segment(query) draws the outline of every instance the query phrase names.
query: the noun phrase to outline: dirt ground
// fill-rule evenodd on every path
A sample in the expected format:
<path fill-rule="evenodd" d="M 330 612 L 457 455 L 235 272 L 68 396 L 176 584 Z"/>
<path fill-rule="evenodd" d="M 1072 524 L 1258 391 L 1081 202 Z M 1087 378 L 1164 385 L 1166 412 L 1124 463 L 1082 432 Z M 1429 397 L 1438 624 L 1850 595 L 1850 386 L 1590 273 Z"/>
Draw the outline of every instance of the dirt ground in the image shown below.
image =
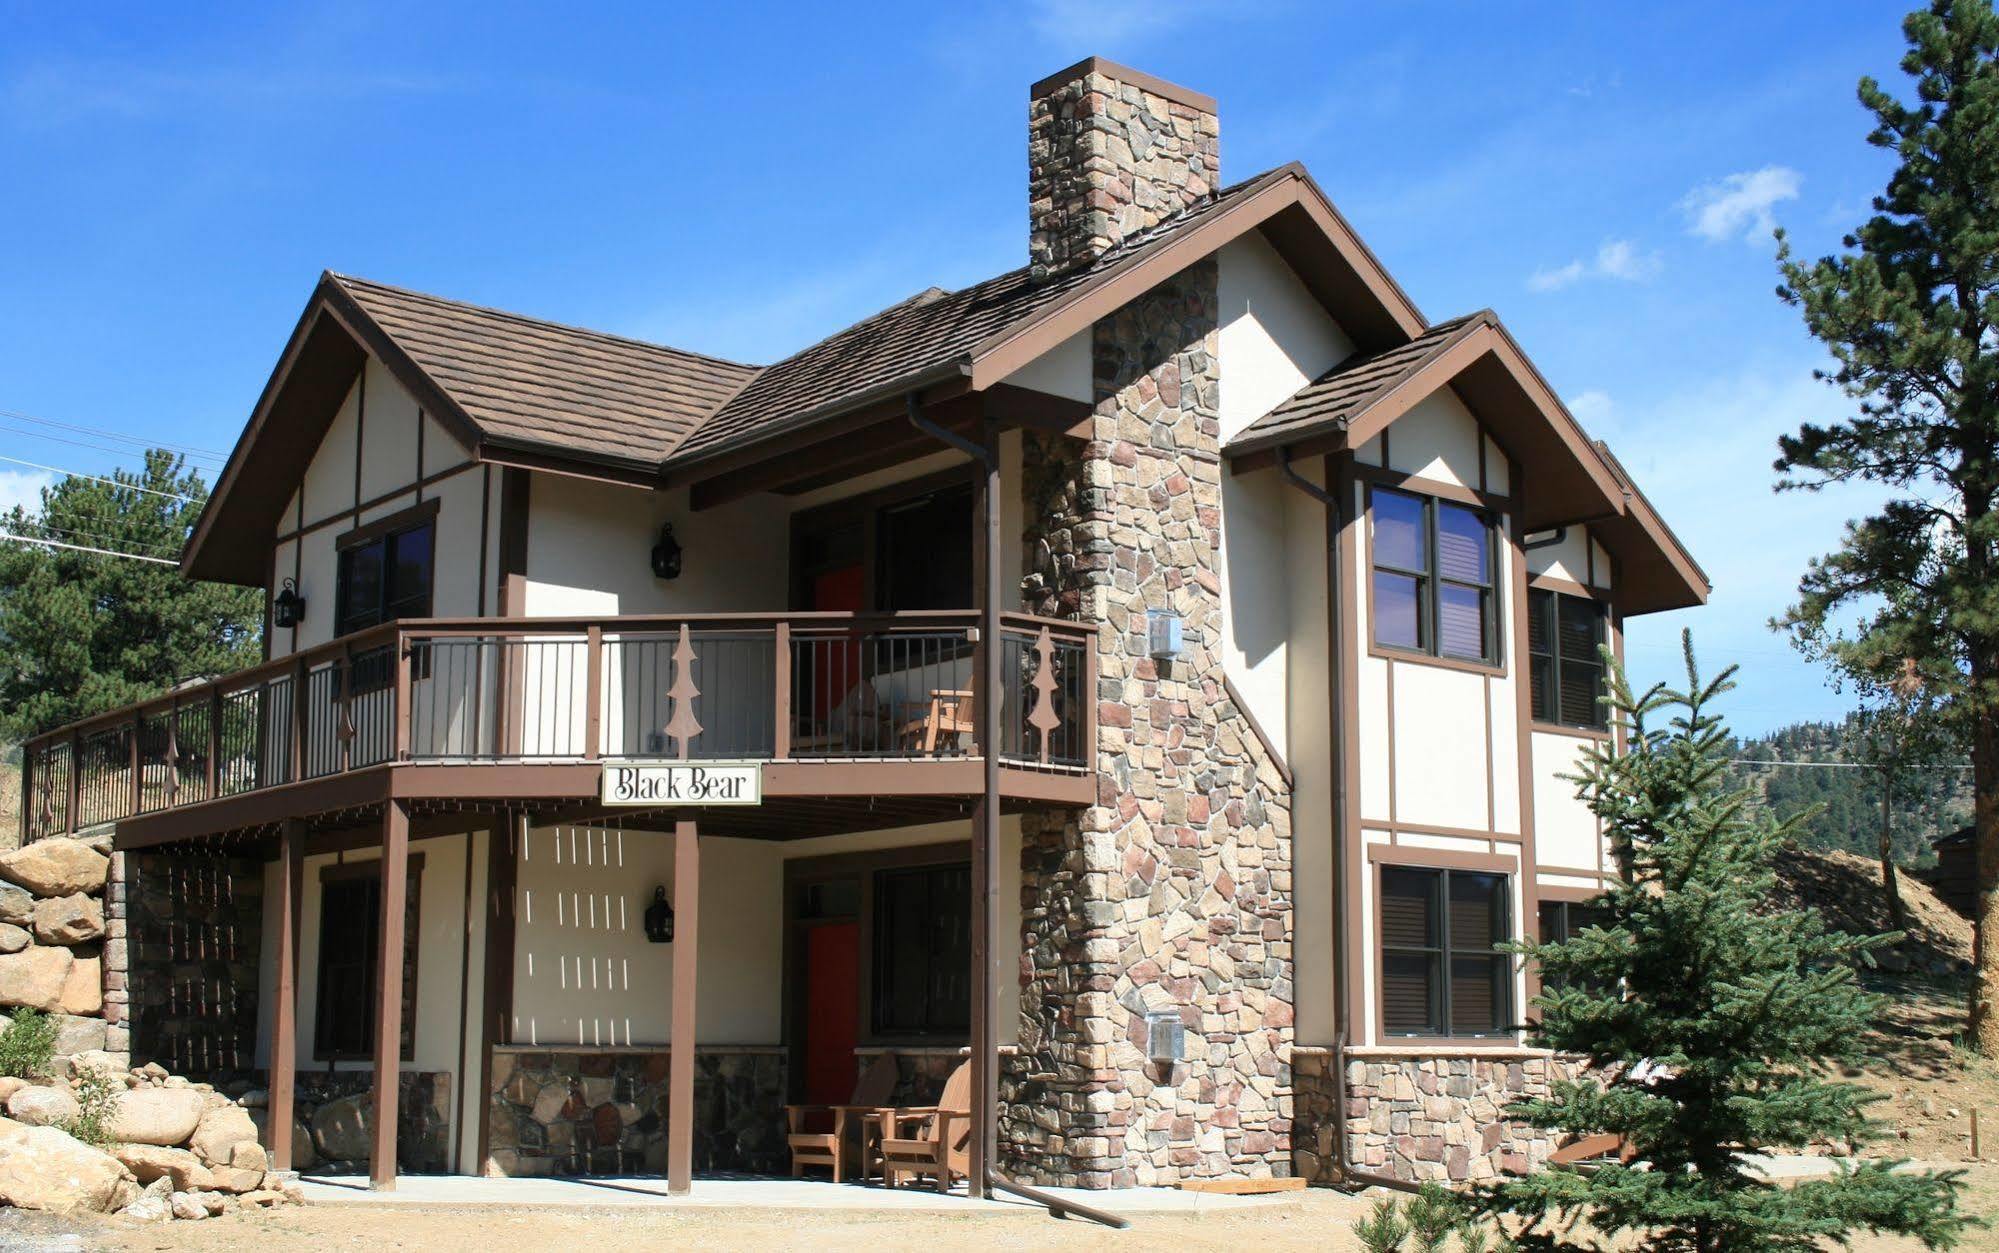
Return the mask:
<path fill-rule="evenodd" d="M 580 1212 L 497 1208 L 480 1210 L 312 1206 L 249 1213 L 201 1222 L 134 1228 L 109 1219 L 63 1221 L 16 1211 L 0 1212 L 0 1248 L 30 1250 L 73 1248 L 140 1251 L 210 1250 L 267 1253 L 275 1249 L 419 1249 L 459 1253 L 576 1248 L 808 1249 L 838 1253 L 888 1248 L 1029 1250 L 1050 1247 L 1091 1251 L 1158 1249 L 1341 1252 L 1359 1250 L 1350 1223 L 1364 1213 L 1369 1200 L 1315 1189 L 1301 1197 L 1234 1213 L 1137 1216 L 1130 1231 L 1113 1231 L 1075 1220 L 1063 1222 L 1032 1213 L 971 1217 L 940 1215 L 873 1216 L 850 1213 L 674 1209 L 670 1204 Z M 1999 1216 L 1999 1164 L 1973 1168 L 1969 1206 L 1977 1213 Z M 1852 1247 L 1862 1253 L 1896 1253 L 1917 1248 L 1913 1242 L 1862 1237 Z M 1999 1249 L 1999 1232 L 1984 1232 L 1963 1248 Z"/>

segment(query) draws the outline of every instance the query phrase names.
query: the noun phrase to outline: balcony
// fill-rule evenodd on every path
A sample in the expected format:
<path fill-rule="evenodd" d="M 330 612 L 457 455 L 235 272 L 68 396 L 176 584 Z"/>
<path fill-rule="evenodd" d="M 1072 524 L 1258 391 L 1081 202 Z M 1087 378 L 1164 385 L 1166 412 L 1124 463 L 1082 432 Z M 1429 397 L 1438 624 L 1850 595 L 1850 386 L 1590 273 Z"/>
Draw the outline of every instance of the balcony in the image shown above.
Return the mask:
<path fill-rule="evenodd" d="M 984 755 L 975 730 L 979 705 L 977 614 L 956 612 L 520 619 L 401 620 L 39 736 L 24 745 L 23 841 L 115 823 L 144 842 L 242 830 L 401 796 L 452 805 L 566 802 L 573 821 L 588 813 L 604 763 L 758 762 L 766 796 L 868 801 L 897 796 L 965 798 L 980 792 Z M 1000 759 L 1003 794 L 1015 800 L 1078 804 L 1094 800 L 1095 674 L 1088 630 L 1076 623 L 1005 614 L 1001 624 Z"/>

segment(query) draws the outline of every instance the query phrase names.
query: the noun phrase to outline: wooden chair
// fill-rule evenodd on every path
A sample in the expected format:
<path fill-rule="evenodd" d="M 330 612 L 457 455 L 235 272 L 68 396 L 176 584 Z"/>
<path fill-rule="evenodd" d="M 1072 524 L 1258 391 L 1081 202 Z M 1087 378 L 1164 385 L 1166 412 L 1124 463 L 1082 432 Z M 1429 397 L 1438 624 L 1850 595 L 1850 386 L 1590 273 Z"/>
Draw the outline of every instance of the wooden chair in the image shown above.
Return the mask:
<path fill-rule="evenodd" d="M 833 1183 L 842 1183 L 849 1128 L 858 1129 L 861 1133 L 860 1160 L 863 1180 L 867 1177 L 874 1147 L 871 1142 L 875 1124 L 867 1116 L 877 1114 L 893 1096 L 898 1073 L 896 1054 L 886 1052 L 877 1057 L 856 1082 L 849 1105 L 786 1105 L 793 1178 L 803 1176 L 805 1166 L 825 1166 L 831 1169 Z M 814 1115 L 830 1115 L 831 1130 L 807 1130 L 807 1121 Z M 826 1123 L 826 1116 L 811 1120 Z"/>
<path fill-rule="evenodd" d="M 881 1129 L 880 1149 L 884 1183 L 893 1189 L 903 1176 L 930 1177 L 940 1193 L 949 1191 L 954 1177 L 965 1178 L 969 1167 L 971 1077 L 969 1062 L 964 1062 L 951 1073 L 937 1106 L 883 1110 L 879 1115 Z"/>
<path fill-rule="evenodd" d="M 976 730 L 973 692 L 966 690 L 933 690 L 930 694 L 928 708 L 923 716 L 906 724 L 901 730 L 901 737 L 906 744 L 926 754 L 936 754 L 941 740 L 955 746 L 961 745 L 963 737 L 972 735 Z"/>

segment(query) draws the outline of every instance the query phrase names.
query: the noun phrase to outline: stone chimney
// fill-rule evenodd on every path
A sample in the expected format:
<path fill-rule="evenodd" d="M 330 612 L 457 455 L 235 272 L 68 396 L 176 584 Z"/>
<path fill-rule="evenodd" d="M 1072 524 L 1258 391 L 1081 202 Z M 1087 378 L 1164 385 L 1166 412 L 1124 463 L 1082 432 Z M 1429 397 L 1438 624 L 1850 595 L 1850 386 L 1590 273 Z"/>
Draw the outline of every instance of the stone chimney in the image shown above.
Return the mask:
<path fill-rule="evenodd" d="M 1131 236 L 1211 197 L 1219 181 L 1218 117 L 1214 99 L 1100 58 L 1090 58 L 1035 84 L 1030 91 L 1030 259 L 1036 278 L 1051 277 L 1092 263 Z"/>

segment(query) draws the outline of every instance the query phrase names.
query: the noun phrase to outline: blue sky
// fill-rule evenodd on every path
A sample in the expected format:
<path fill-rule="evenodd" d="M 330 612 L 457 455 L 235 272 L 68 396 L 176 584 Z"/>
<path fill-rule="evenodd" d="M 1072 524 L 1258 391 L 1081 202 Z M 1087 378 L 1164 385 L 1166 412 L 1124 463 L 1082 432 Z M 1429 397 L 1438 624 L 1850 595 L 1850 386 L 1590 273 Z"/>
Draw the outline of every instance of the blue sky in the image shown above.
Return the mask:
<path fill-rule="evenodd" d="M 0 408 L 200 448 L 230 447 L 320 269 L 328 268 L 745 360 L 768 360 L 932 283 L 953 287 L 1020 264 L 1025 253 L 1025 96 L 1029 82 L 1094 52 L 1217 96 L 1225 180 L 1301 159 L 1432 319 L 1493 306 L 1593 433 L 1609 440 L 1716 581 L 1710 607 L 1631 623 L 1631 662 L 1641 678 L 1670 673 L 1680 627 L 1692 625 L 1706 658 L 1748 667 L 1731 715 L 1742 730 L 1835 714 L 1846 704 L 1764 624 L 1787 603 L 1802 565 L 1872 500 L 1867 491 L 1773 496 L 1769 464 L 1778 432 L 1842 413 L 1842 400 L 1809 376 L 1822 357 L 1773 293 L 1773 221 L 1816 254 L 1859 220 L 1887 173 L 1853 93 L 1862 72 L 1899 83 L 1899 5 L 1828 2 L 1740 5 L 1194 3 L 814 6 L 480 5 L 47 5 L 0 2 Z M 32 437 L 0 417 L 0 455 L 90 472 L 119 457 Z M 0 508 L 36 485 L 31 471 L 0 461 Z"/>

